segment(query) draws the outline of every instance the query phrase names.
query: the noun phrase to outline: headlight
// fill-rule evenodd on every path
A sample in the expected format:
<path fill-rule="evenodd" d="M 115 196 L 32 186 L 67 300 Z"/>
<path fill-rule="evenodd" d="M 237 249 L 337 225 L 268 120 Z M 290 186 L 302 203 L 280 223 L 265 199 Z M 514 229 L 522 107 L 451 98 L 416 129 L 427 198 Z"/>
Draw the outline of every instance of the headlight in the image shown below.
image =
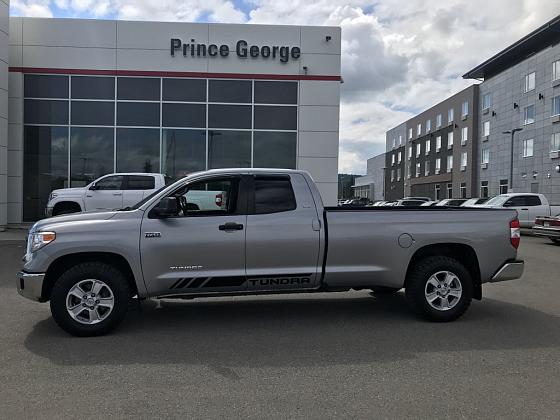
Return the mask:
<path fill-rule="evenodd" d="M 30 234 L 29 241 L 29 251 L 34 252 L 38 250 L 44 246 L 54 241 L 56 237 L 55 232 L 37 232 Z"/>

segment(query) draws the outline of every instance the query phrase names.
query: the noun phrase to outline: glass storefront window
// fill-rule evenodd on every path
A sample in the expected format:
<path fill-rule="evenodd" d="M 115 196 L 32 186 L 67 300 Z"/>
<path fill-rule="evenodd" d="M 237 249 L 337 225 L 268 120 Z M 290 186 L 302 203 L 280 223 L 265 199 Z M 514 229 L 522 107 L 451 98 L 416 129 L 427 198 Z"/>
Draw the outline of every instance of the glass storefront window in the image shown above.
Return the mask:
<path fill-rule="evenodd" d="M 25 99 L 24 104 L 24 124 L 43 124 L 64 125 L 68 124 L 68 101 L 58 100 L 37 100 Z"/>
<path fill-rule="evenodd" d="M 259 132 L 254 132 L 253 147 L 253 167 L 262 168 L 277 168 L 296 169 L 297 145 L 296 133 L 286 132 Z"/>
<path fill-rule="evenodd" d="M 206 130 L 195 130 L 163 129 L 162 154 L 162 173 L 176 179 L 183 177 L 193 172 L 205 170 L 206 166 Z"/>
<path fill-rule="evenodd" d="M 24 96 L 31 98 L 68 98 L 68 76 L 54 75 L 24 75 Z"/>
<path fill-rule="evenodd" d="M 71 101 L 71 124 L 76 125 L 93 125 L 114 126 L 114 102 L 88 101 Z"/>
<path fill-rule="evenodd" d="M 86 185 L 103 175 L 114 172 L 114 128 L 73 127 L 71 130 L 70 153 L 70 161 L 71 187 L 81 187 Z"/>
<path fill-rule="evenodd" d="M 117 100 L 149 100 L 160 101 L 160 78 L 147 78 L 125 77 L 117 77 Z"/>
<path fill-rule="evenodd" d="M 291 130 L 297 130 L 297 107 L 293 106 L 254 106 L 254 129 L 268 129 Z"/>
<path fill-rule="evenodd" d="M 163 78 L 163 92 L 162 99 L 166 101 L 201 102 L 206 102 L 206 79 L 183 79 Z"/>
<path fill-rule="evenodd" d="M 72 76 L 71 81 L 71 95 L 73 99 L 109 99 L 114 100 L 115 96 L 115 81 L 114 77 L 104 77 L 82 76 Z"/>
<path fill-rule="evenodd" d="M 251 106 L 237 105 L 209 105 L 208 116 L 208 126 L 211 128 L 225 128 L 246 129 L 250 129 L 252 124 L 251 119 L 252 117 Z"/>
<path fill-rule="evenodd" d="M 297 104 L 298 85 L 297 82 L 269 81 L 255 81 L 254 90 L 254 102 L 261 104 Z"/>
<path fill-rule="evenodd" d="M 30 221 L 38 220 L 44 216 L 44 211 L 51 190 L 67 187 L 68 165 L 68 132 L 66 127 L 25 126 L 24 131 L 24 162 L 23 197 L 23 221 Z"/>
<path fill-rule="evenodd" d="M 208 133 L 208 151 L 209 169 L 231 167 L 235 168 L 251 166 L 251 131 L 238 131 L 210 130 Z"/>
<path fill-rule="evenodd" d="M 209 102 L 238 103 L 252 103 L 252 81 L 230 80 L 209 80 Z"/>
<path fill-rule="evenodd" d="M 117 105 L 117 125 L 122 126 L 149 126 L 151 127 L 160 125 L 160 107 L 159 103 L 133 102 L 119 102 Z"/>
<path fill-rule="evenodd" d="M 202 104 L 163 103 L 162 108 L 162 127 L 181 127 L 202 128 L 206 128 L 206 105 Z"/>
<path fill-rule="evenodd" d="M 147 172 L 145 173 L 159 172 L 159 129 L 117 128 L 116 137 L 116 164 L 117 172 Z"/>

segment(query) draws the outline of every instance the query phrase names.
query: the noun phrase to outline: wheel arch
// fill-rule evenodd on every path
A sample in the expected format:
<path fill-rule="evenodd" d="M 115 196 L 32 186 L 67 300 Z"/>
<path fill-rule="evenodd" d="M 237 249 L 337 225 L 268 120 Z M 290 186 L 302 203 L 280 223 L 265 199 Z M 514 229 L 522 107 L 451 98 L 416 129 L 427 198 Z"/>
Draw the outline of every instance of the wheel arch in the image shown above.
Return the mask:
<path fill-rule="evenodd" d="M 410 272 L 418 262 L 428 257 L 439 256 L 444 256 L 452 258 L 458 261 L 465 266 L 471 275 L 473 282 L 473 298 L 478 300 L 482 299 L 482 294 L 481 277 L 479 261 L 475 251 L 470 245 L 459 243 L 441 243 L 426 245 L 418 249 L 413 255 L 407 268 L 405 283 L 406 288 Z"/>
<path fill-rule="evenodd" d="M 81 252 L 77 253 L 67 254 L 59 257 L 50 264 L 47 270 L 43 284 L 41 296 L 43 301 L 50 300 L 52 289 L 57 279 L 69 268 L 80 263 L 91 262 L 100 262 L 113 266 L 121 271 L 126 278 L 133 296 L 138 294 L 138 289 L 132 268 L 126 258 L 119 254 L 111 252 Z"/>
<path fill-rule="evenodd" d="M 77 210 L 76 212 L 80 212 L 83 211 L 81 204 L 79 202 L 71 200 L 62 200 L 58 202 L 53 206 L 53 214 L 55 214 L 57 209 L 59 209 L 63 207 L 68 207 Z"/>

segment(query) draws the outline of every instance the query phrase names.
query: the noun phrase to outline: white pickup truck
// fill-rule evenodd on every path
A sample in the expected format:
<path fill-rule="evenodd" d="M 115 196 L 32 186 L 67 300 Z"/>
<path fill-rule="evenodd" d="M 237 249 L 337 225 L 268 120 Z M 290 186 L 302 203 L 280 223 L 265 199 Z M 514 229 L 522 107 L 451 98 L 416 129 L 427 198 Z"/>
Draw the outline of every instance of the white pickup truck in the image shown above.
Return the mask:
<path fill-rule="evenodd" d="M 529 228 L 533 226 L 536 218 L 542 216 L 555 216 L 560 214 L 560 205 L 550 205 L 545 195 L 534 193 L 509 193 L 499 195 L 491 199 L 482 205 L 482 207 L 503 208 L 513 209 L 517 210 L 521 227 L 525 227 Z"/>
<path fill-rule="evenodd" d="M 162 174 L 148 173 L 115 173 L 100 177 L 85 187 L 58 189 L 51 192 L 45 211 L 47 217 L 79 212 L 118 209 L 134 205 L 145 197 L 169 183 L 170 178 Z"/>

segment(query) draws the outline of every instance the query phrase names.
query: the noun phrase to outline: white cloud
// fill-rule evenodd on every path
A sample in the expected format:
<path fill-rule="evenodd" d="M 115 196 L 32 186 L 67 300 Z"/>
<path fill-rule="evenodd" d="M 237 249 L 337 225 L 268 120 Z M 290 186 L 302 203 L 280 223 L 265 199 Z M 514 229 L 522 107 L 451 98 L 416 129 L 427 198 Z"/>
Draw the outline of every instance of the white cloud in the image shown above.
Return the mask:
<path fill-rule="evenodd" d="M 345 83 L 341 86 L 340 155 L 340 172 L 364 172 L 367 158 L 384 149 L 385 131 L 404 121 L 413 114 L 431 106 L 472 83 L 461 78 L 465 72 L 560 13 L 560 2 L 556 0 L 426 0 L 422 1 L 400 0 L 295 0 L 283 2 L 276 0 L 246 0 L 252 9 L 247 17 L 231 0 L 197 0 L 191 1 L 159 0 L 12 0 L 11 9 L 22 16 L 51 16 L 53 4 L 71 14 L 97 17 L 116 16 L 120 19 L 174 21 L 191 21 L 203 19 L 221 22 L 242 22 L 276 24 L 340 25 L 342 29 L 342 73 Z"/>

